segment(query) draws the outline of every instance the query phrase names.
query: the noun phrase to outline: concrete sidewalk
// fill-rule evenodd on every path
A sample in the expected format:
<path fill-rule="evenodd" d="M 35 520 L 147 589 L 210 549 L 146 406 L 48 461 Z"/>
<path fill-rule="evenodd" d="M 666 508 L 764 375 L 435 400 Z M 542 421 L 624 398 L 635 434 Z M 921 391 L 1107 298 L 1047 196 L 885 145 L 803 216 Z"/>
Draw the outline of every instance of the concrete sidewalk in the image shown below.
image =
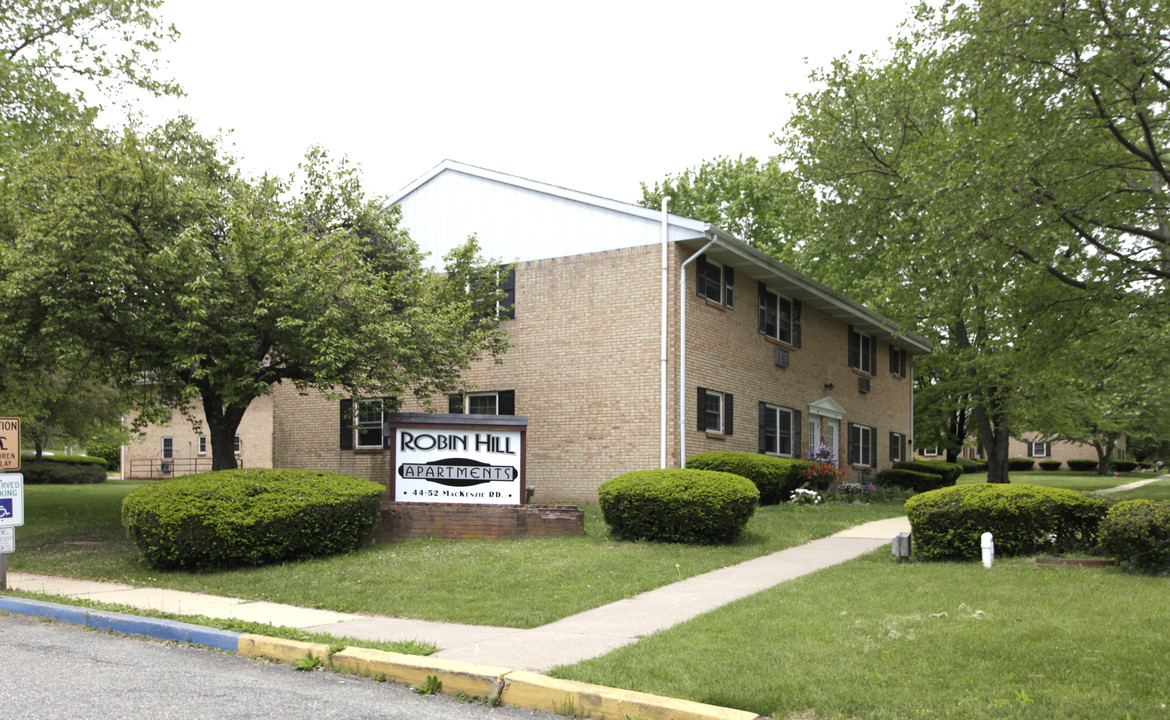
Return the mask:
<path fill-rule="evenodd" d="M 489 627 L 361 615 L 228 598 L 190 592 L 15 573 L 8 573 L 9 588 L 72 598 L 80 598 L 178 614 L 240 619 L 365 640 L 422 640 L 443 648 L 430 657 L 541 672 L 554 667 L 598 656 L 716 608 L 786 581 L 854 558 L 890 543 L 894 534 L 910 531 L 908 519 L 901 517 L 867 523 L 806 544 L 707 573 L 531 629 Z"/>

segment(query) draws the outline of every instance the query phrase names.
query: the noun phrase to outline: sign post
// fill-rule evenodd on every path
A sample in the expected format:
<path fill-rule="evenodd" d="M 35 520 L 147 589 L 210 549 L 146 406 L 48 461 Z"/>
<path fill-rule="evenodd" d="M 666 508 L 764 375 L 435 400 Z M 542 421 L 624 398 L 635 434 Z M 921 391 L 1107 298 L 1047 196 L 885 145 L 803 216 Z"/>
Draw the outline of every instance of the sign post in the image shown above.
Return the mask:
<path fill-rule="evenodd" d="M 13 528 L 24 525 L 23 475 L 18 473 L 2 473 L 0 477 L 0 590 L 7 590 L 7 555 L 15 550 L 15 536 Z"/>

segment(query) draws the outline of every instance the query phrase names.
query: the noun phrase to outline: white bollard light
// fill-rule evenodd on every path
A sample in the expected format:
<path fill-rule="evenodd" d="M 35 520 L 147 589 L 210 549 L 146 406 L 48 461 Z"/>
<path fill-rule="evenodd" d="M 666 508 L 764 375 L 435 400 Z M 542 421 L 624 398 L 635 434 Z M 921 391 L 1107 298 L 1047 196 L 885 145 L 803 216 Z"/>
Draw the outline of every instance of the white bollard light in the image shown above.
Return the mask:
<path fill-rule="evenodd" d="M 986 532 L 981 535 L 982 560 L 984 566 L 991 569 L 994 559 L 994 545 L 992 533 Z"/>

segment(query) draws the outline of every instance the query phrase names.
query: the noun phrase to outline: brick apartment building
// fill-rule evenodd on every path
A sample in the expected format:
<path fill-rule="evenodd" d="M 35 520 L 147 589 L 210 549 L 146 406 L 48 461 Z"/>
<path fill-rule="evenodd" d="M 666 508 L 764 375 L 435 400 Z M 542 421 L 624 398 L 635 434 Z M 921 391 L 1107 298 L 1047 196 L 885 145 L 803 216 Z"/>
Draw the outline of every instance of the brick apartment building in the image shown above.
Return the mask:
<path fill-rule="evenodd" d="M 822 443 L 837 450 L 848 480 L 863 479 L 912 453 L 913 419 L 912 367 L 915 357 L 931 352 L 927 341 L 707 223 L 446 160 L 390 199 L 402 207 L 404 227 L 434 260 L 475 233 L 485 255 L 515 264 L 513 309 L 504 321 L 514 345 L 500 363 L 480 362 L 465 375 L 471 389 L 462 397 L 436 399 L 434 408 L 407 406 L 402 410 L 527 415 L 527 485 L 537 488 L 533 502 L 595 503 L 598 484 L 629 470 L 680 466 L 683 458 L 702 451 L 736 450 L 799 458 Z M 290 387 L 278 386 L 250 409 L 240 429 L 240 454 L 246 466 L 302 467 L 354 474 L 390 484 L 393 471 L 381 441 L 382 409 L 377 399 L 327 400 L 321 394 L 300 395 Z M 187 427 L 152 428 L 144 443 L 127 447 L 127 457 L 159 463 L 168 436 L 172 454 L 205 448 Z"/>

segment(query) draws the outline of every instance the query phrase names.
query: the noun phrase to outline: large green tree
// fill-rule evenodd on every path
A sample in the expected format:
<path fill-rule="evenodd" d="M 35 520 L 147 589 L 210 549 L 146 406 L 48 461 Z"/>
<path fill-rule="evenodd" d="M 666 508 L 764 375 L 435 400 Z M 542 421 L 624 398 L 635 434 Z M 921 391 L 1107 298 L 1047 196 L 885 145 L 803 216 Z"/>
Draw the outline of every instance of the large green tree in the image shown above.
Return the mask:
<path fill-rule="evenodd" d="M 14 164 L 0 187 L 0 290 L 7 299 L 0 320 L 36 348 L 80 341 L 101 364 L 104 377 L 129 392 L 137 390 L 144 420 L 154 418 L 172 404 L 186 409 L 194 397 L 203 405 L 216 468 L 234 467 L 233 438 L 248 404 L 278 383 L 356 396 L 428 396 L 460 388 L 460 372 L 476 357 L 504 352 L 507 338 L 480 304 L 495 301 L 497 287 L 484 288 L 480 278 L 498 276 L 498 266 L 479 259 L 473 240 L 450 254 L 445 273 L 425 269 L 422 253 L 398 226 L 399 211 L 365 195 L 354 167 L 311 151 L 294 182 L 242 178 L 212 143 L 180 121 L 147 133 L 78 132 L 67 141 L 32 150 Z M 465 290 L 475 280 L 479 291 L 473 296 Z"/>

